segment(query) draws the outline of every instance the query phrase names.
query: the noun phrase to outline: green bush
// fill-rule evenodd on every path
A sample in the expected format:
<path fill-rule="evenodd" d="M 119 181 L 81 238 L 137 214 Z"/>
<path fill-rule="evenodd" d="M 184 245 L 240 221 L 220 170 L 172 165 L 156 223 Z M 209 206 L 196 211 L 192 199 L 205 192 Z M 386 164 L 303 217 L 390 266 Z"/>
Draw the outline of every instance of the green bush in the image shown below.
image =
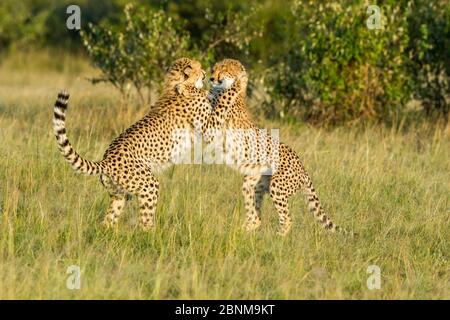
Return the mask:
<path fill-rule="evenodd" d="M 412 3 L 409 18 L 409 32 L 411 40 L 409 47 L 409 55 L 411 58 L 411 70 L 415 86 L 415 92 L 414 96 L 421 101 L 424 109 L 427 114 L 431 114 L 435 113 L 442 114 L 447 118 L 450 110 L 450 85 L 449 81 L 450 73 L 450 3 L 446 0 L 427 1 L 425 0 L 417 0 Z"/>
<path fill-rule="evenodd" d="M 99 23 L 106 18 L 111 21 L 118 21 L 117 16 L 127 0 L 110 0 L 106 1 L 90 0 L 23 0 L 19 1 L 13 0 L 0 0 L 0 52 L 3 52 L 10 48 L 21 50 L 28 49 L 32 50 L 50 47 L 58 47 L 71 52 L 79 52 L 82 47 L 82 43 L 79 34 L 78 30 L 70 30 L 66 28 L 66 20 L 68 16 L 66 10 L 68 6 L 74 4 L 80 6 L 81 10 L 82 29 L 90 22 Z"/>
<path fill-rule="evenodd" d="M 273 55 L 265 80 L 266 89 L 272 99 L 267 102 L 266 112 L 272 115 L 292 117 L 310 122 L 331 124 L 372 120 L 389 122 L 398 115 L 411 111 L 408 104 L 415 98 L 427 114 L 439 114 L 448 119 L 450 104 L 449 74 L 450 68 L 450 2 L 443 0 L 430 2 L 425 0 L 407 1 L 378 1 L 382 16 L 381 30 L 370 30 L 366 24 L 369 15 L 366 1 L 298 1 L 293 2 L 291 12 L 286 19 L 284 40 L 280 42 L 281 53 Z"/>
<path fill-rule="evenodd" d="M 142 7 L 138 8 L 130 4 L 125 7 L 123 23 L 116 25 L 104 24 L 96 26 L 90 23 L 88 31 L 81 33 L 86 48 L 93 62 L 102 71 L 103 77 L 92 79 L 93 83 L 104 81 L 109 82 L 119 89 L 123 96 L 129 95 L 130 84 L 136 89 L 142 103 L 151 103 L 152 90 L 158 88 L 162 81 L 163 76 L 166 70 L 175 59 L 188 55 L 189 35 L 184 32 L 180 23 L 167 15 L 162 10 Z"/>
<path fill-rule="evenodd" d="M 329 123 L 337 123 L 370 119 L 381 119 L 400 111 L 402 106 L 409 100 L 411 93 L 411 80 L 407 71 L 407 58 L 405 54 L 408 43 L 407 23 L 406 16 L 402 15 L 398 6 L 386 4 L 382 6 L 381 29 L 369 29 L 366 24 L 369 15 L 363 1 L 349 1 L 339 2 L 321 1 L 317 2 L 305 1 L 296 1 L 292 8 L 291 23 L 285 27 L 289 35 L 284 53 L 274 58 L 272 70 L 266 79 L 274 99 L 271 103 L 271 111 L 283 116 L 287 114 L 314 122 Z"/>
<path fill-rule="evenodd" d="M 46 30 L 45 22 L 49 15 L 49 11 L 45 8 L 46 2 L 42 0 L 39 4 L 32 0 L 14 1 L 16 0 L 2 0 L 0 3 L 0 53 L 3 53 L 12 46 L 22 49 L 32 44 L 38 43 L 42 40 Z"/>
<path fill-rule="evenodd" d="M 252 15 L 230 10 L 223 12 L 214 12 L 206 10 L 205 18 L 210 26 L 204 33 L 200 41 L 192 42 L 183 20 L 172 16 L 162 9 L 155 9 L 149 6 L 135 6 L 129 3 L 124 10 L 124 18 L 118 23 L 111 23 L 105 22 L 98 25 L 89 24 L 88 30 L 81 32 L 84 44 L 93 62 L 102 72 L 102 77 L 93 79 L 93 83 L 108 82 L 117 87 L 124 97 L 128 96 L 132 87 L 136 90 L 143 104 L 151 104 L 151 96 L 154 89 L 158 89 L 162 83 L 164 73 L 173 61 L 179 57 L 186 56 L 198 59 L 204 63 L 205 67 L 217 60 L 227 56 L 248 56 L 248 50 L 251 39 L 261 34 L 257 29 L 257 24 L 253 25 L 249 21 Z"/>
<path fill-rule="evenodd" d="M 258 14 L 258 9 L 254 7 L 250 7 L 248 11 L 236 11 L 229 7 L 226 11 L 218 11 L 214 12 L 207 7 L 205 14 L 205 19 L 208 25 L 207 29 L 203 32 L 199 46 L 202 53 L 201 58 L 204 62 L 211 65 L 222 59 L 231 57 L 240 59 L 245 61 L 254 60 L 250 55 L 250 47 L 252 40 L 262 36 L 262 25 L 256 21 Z"/>

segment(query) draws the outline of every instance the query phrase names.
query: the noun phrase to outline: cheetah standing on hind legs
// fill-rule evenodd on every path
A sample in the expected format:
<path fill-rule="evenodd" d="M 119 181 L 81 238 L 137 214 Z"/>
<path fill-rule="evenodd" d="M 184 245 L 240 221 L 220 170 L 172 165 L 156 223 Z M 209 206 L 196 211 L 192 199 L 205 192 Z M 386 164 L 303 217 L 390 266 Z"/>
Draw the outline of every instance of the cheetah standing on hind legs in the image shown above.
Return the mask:
<path fill-rule="evenodd" d="M 310 177 L 303 166 L 298 155 L 288 146 L 278 142 L 278 139 L 263 134 L 253 121 L 247 111 L 245 102 L 248 77 L 245 69 L 239 61 L 231 59 L 226 59 L 214 65 L 211 79 L 212 87 L 208 96 L 211 102 L 213 110 L 207 124 L 208 131 L 205 135 L 205 141 L 210 142 L 217 141 L 217 132 L 222 137 L 226 136 L 225 145 L 225 154 L 228 164 L 245 175 L 242 189 L 246 214 L 246 221 L 244 226 L 247 231 L 254 231 L 261 225 L 260 212 L 264 194 L 268 191 L 279 215 L 279 234 L 286 235 L 291 228 L 292 220 L 288 206 L 288 199 L 301 189 L 307 195 L 309 210 L 314 216 L 325 228 L 334 232 L 348 233 L 345 230 L 334 224 L 324 211 L 317 196 Z M 233 94 L 238 97 L 232 99 Z"/>
<path fill-rule="evenodd" d="M 123 209 L 128 195 L 137 195 L 139 202 L 141 227 L 145 230 L 153 229 L 154 225 L 154 220 L 159 191 L 159 183 L 154 173 L 168 167 L 173 159 L 174 152 L 183 152 L 186 139 L 173 137 L 176 130 L 204 130 L 197 124 L 203 125 L 212 110 L 205 91 L 201 89 L 205 75 L 199 62 L 185 58 L 181 58 L 175 61 L 166 73 L 163 91 L 159 99 L 146 116 L 127 129 L 114 140 L 106 151 L 102 161 L 95 162 L 84 159 L 73 149 L 66 135 L 65 117 L 69 95 L 66 91 L 59 93 L 54 109 L 53 128 L 60 151 L 75 171 L 87 175 L 100 175 L 100 181 L 107 190 L 110 196 L 110 201 L 104 221 L 105 225 L 109 227 L 116 225 Z"/>

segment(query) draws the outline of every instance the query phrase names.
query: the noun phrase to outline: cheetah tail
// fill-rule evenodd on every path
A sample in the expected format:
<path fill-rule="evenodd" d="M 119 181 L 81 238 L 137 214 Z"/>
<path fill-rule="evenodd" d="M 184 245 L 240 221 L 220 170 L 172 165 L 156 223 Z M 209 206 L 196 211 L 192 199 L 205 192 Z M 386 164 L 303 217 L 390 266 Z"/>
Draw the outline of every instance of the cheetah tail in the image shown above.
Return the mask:
<path fill-rule="evenodd" d="M 66 91 L 61 91 L 59 94 L 54 106 L 53 128 L 60 152 L 75 171 L 87 175 L 96 175 L 102 173 L 102 167 L 100 163 L 94 162 L 84 159 L 78 154 L 75 151 L 67 138 L 65 124 L 65 115 L 68 105 L 69 93 Z"/>
<path fill-rule="evenodd" d="M 337 225 L 332 222 L 330 218 L 326 214 L 320 203 L 313 185 L 311 180 L 309 176 L 307 176 L 307 180 L 305 186 L 305 193 L 307 197 L 309 210 L 314 216 L 319 223 L 321 223 L 324 228 L 333 232 L 345 234 L 348 234 L 349 232 Z"/>

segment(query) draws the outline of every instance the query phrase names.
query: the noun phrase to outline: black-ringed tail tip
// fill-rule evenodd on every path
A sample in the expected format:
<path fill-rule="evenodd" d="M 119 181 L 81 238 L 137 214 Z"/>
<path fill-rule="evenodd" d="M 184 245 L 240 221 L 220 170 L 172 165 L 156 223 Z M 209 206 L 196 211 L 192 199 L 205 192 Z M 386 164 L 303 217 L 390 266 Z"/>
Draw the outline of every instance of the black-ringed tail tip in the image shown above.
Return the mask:
<path fill-rule="evenodd" d="M 69 94 L 67 90 L 59 92 L 54 106 L 53 127 L 54 133 L 60 152 L 75 171 L 87 175 L 95 175 L 102 172 L 102 168 L 99 163 L 83 159 L 73 148 L 68 139 L 65 126 L 66 112 L 68 104 Z"/>
<path fill-rule="evenodd" d="M 70 96 L 67 90 L 63 90 L 58 93 L 57 103 L 59 101 L 63 102 L 67 102 Z"/>
<path fill-rule="evenodd" d="M 60 132 L 55 130 L 57 129 L 55 128 L 61 129 L 65 129 L 65 123 L 64 125 L 65 117 L 65 111 L 67 108 L 68 101 L 69 97 L 69 94 L 67 90 L 63 90 L 58 93 L 57 99 L 54 106 L 54 114 L 53 123 L 55 131 L 55 135 L 56 135 Z"/>

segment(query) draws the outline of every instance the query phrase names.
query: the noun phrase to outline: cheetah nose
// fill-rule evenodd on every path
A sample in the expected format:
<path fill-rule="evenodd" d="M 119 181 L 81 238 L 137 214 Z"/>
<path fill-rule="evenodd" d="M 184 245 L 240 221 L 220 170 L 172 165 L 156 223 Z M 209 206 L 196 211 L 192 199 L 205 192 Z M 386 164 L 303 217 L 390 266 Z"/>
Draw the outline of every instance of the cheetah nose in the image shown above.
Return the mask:
<path fill-rule="evenodd" d="M 223 80 L 221 79 L 217 81 L 220 83 L 218 84 L 222 84 Z"/>
<path fill-rule="evenodd" d="M 211 77 L 210 80 L 212 82 L 214 82 L 214 77 Z"/>

